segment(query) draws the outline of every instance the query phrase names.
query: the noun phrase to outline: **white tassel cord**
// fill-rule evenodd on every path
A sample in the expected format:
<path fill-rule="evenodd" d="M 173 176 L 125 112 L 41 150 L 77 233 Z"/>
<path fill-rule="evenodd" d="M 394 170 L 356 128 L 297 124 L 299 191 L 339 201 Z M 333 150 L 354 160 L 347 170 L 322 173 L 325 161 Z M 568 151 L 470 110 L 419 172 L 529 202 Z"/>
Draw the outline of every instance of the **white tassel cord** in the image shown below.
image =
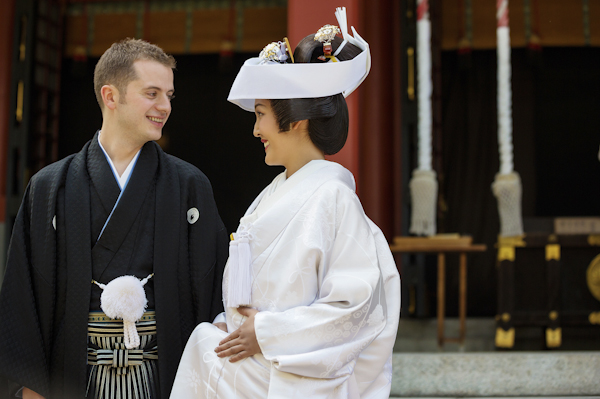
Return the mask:
<path fill-rule="evenodd" d="M 501 229 L 500 233 L 502 237 L 523 235 L 523 228 L 521 207 L 522 195 L 522 185 L 518 173 L 514 172 L 512 132 L 512 103 L 511 80 L 511 57 L 510 30 L 507 24 L 508 3 L 503 1 L 499 6 L 498 11 L 499 25 L 497 29 L 497 59 L 498 65 L 497 74 L 498 136 L 500 163 L 500 170 L 492 185 L 493 192 L 497 199 Z"/>
<path fill-rule="evenodd" d="M 133 349 L 139 346 L 140 342 L 139 336 L 135 327 L 135 323 L 141 319 L 147 306 L 147 299 L 143 287 L 154 274 L 152 273 L 142 280 L 134 276 L 123 276 L 116 278 L 109 283 L 105 285 L 92 280 L 92 282 L 100 287 L 103 291 L 100 298 L 101 308 L 106 315 L 112 319 L 123 319 L 124 331 L 124 342 L 127 349 Z"/>
<path fill-rule="evenodd" d="M 251 264 L 251 254 L 249 242 L 252 237 L 247 231 L 243 230 L 238 233 L 234 234 L 234 240 L 230 242 L 229 253 L 228 276 L 227 307 L 236 308 L 242 306 L 251 305 L 252 273 Z"/>
<path fill-rule="evenodd" d="M 409 233 L 419 235 L 432 236 L 436 234 L 436 209 L 438 185 L 436 178 L 436 173 L 433 171 L 426 171 L 414 170 L 412 178 L 409 184 L 411 195 L 411 212 L 412 210 L 411 221 Z"/>

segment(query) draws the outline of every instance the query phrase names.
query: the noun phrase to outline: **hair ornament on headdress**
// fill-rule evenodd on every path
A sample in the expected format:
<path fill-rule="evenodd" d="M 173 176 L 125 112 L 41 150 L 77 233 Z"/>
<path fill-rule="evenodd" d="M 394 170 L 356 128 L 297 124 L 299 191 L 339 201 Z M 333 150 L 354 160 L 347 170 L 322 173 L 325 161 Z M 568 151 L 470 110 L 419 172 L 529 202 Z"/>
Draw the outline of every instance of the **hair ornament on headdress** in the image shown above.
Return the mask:
<path fill-rule="evenodd" d="M 260 51 L 259 58 L 262 60 L 260 64 L 269 63 L 267 62 L 284 63 L 288 59 L 286 43 L 278 41 L 280 42 L 273 42 L 265 46 L 261 52 Z"/>
<path fill-rule="evenodd" d="M 345 41 L 356 46 L 362 51 L 352 59 L 340 62 L 332 55 L 328 57 L 333 62 L 292 63 L 288 62 L 280 63 L 279 60 L 269 61 L 261 57 L 256 57 L 248 59 L 241 68 L 233 84 L 228 97 L 229 101 L 250 112 L 254 112 L 255 98 L 270 99 L 315 98 L 335 95 L 341 93 L 345 98 L 349 95 L 362 83 L 369 73 L 371 65 L 371 58 L 369 44 L 352 28 L 353 37 L 348 32 L 345 8 L 341 7 L 335 12 L 341 32 Z M 315 79 L 319 76 L 328 76 L 328 79 Z M 274 66 L 265 69 L 265 65 Z"/>
<path fill-rule="evenodd" d="M 340 29 L 336 25 L 325 25 L 318 30 L 314 37 L 314 40 L 323 43 L 323 48 L 324 56 L 323 58 L 319 57 L 319 59 L 325 60 L 324 58 L 332 55 L 332 47 L 331 43 L 337 34 L 341 33 Z"/>

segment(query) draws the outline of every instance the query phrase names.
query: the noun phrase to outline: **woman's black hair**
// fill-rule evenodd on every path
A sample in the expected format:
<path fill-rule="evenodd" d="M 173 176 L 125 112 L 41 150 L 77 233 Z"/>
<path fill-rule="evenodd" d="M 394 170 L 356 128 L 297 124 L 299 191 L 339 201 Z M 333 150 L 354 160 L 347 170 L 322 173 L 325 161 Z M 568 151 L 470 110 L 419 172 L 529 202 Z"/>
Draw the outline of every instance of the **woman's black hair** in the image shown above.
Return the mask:
<path fill-rule="evenodd" d="M 308 120 L 308 129 L 309 137 L 316 146 L 327 155 L 333 155 L 342 149 L 347 139 L 349 123 L 349 118 L 347 105 L 342 93 L 330 96 L 315 98 L 291 99 L 271 99 L 270 103 L 281 132 L 289 132 L 291 123 L 303 120 Z M 314 33 L 303 38 L 294 51 L 294 63 L 314 63 L 325 62 L 317 58 L 323 55 L 323 46 L 321 42 L 314 40 Z M 363 51 L 352 43 L 347 43 L 336 57 L 340 62 L 352 59 Z M 333 54 L 344 40 L 337 37 L 331 42 Z"/>

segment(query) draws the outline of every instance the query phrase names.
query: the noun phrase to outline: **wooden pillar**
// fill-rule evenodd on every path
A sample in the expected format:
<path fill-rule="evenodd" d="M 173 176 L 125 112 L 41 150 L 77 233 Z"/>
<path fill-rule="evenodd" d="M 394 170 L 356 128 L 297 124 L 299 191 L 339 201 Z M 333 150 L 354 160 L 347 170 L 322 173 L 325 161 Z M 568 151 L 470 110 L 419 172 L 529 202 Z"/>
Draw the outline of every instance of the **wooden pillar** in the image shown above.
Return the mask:
<path fill-rule="evenodd" d="M 310 33 L 314 33 L 325 24 L 338 24 L 334 14 L 336 9 L 340 5 L 339 1 L 327 0 L 288 0 L 288 36 L 291 45 L 294 49 L 299 41 Z M 350 127 L 347 142 L 343 149 L 337 154 L 327 158 L 343 165 L 354 174 L 359 192 L 362 196 L 362 183 L 360 163 L 360 136 L 365 133 L 360 131 L 360 101 L 362 88 L 359 88 L 346 99 L 349 111 Z M 343 3 L 347 11 L 348 27 L 353 26 L 362 35 L 363 29 L 361 21 L 363 13 L 361 7 L 366 0 L 348 0 Z M 364 36 L 369 43 L 369 38 Z"/>
<path fill-rule="evenodd" d="M 372 65 L 369 76 L 363 84 L 361 113 L 360 162 L 361 189 L 360 196 L 367 215 L 380 227 L 390 241 L 394 235 L 401 235 L 396 227 L 400 224 L 395 215 L 400 212 L 400 194 L 401 176 L 399 172 L 400 142 L 400 82 L 400 9 L 398 1 L 387 0 L 370 1 L 364 9 L 364 34 L 360 32 L 371 45 Z"/>
<path fill-rule="evenodd" d="M 3 12 L 0 13 L 0 285 L 2 282 L 4 273 L 7 245 L 8 241 L 6 224 L 8 171 L 9 140 L 10 124 L 12 119 L 11 106 L 11 76 L 12 78 L 11 68 L 13 59 L 14 21 L 15 0 L 4 0 L 3 5 Z"/>

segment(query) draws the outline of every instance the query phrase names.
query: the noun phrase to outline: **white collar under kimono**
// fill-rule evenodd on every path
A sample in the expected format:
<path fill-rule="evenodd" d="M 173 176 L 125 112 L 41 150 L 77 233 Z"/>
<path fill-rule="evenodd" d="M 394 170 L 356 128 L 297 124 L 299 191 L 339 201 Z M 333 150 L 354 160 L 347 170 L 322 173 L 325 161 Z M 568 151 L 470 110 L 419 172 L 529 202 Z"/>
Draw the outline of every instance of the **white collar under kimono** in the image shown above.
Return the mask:
<path fill-rule="evenodd" d="M 324 160 L 312 160 L 287 179 L 285 171 L 276 177 L 257 197 L 240 220 L 240 224 L 230 243 L 230 254 L 227 266 L 229 269 L 227 286 L 226 306 L 235 308 L 240 306 L 249 305 L 251 301 L 252 273 L 252 262 L 263 252 L 285 227 L 303 205 L 322 184 L 333 179 L 341 181 L 354 191 L 355 183 L 352 174 L 342 166 L 336 163 Z"/>
<path fill-rule="evenodd" d="M 99 132 L 98 139 L 98 143 L 104 154 L 110 166 L 114 176 L 121 190 L 124 190 L 129 180 L 131 174 L 139 156 L 141 152 L 141 148 L 132 159 L 125 170 L 121 176 L 119 176 L 112 160 L 104 148 L 100 140 L 101 132 Z"/>

